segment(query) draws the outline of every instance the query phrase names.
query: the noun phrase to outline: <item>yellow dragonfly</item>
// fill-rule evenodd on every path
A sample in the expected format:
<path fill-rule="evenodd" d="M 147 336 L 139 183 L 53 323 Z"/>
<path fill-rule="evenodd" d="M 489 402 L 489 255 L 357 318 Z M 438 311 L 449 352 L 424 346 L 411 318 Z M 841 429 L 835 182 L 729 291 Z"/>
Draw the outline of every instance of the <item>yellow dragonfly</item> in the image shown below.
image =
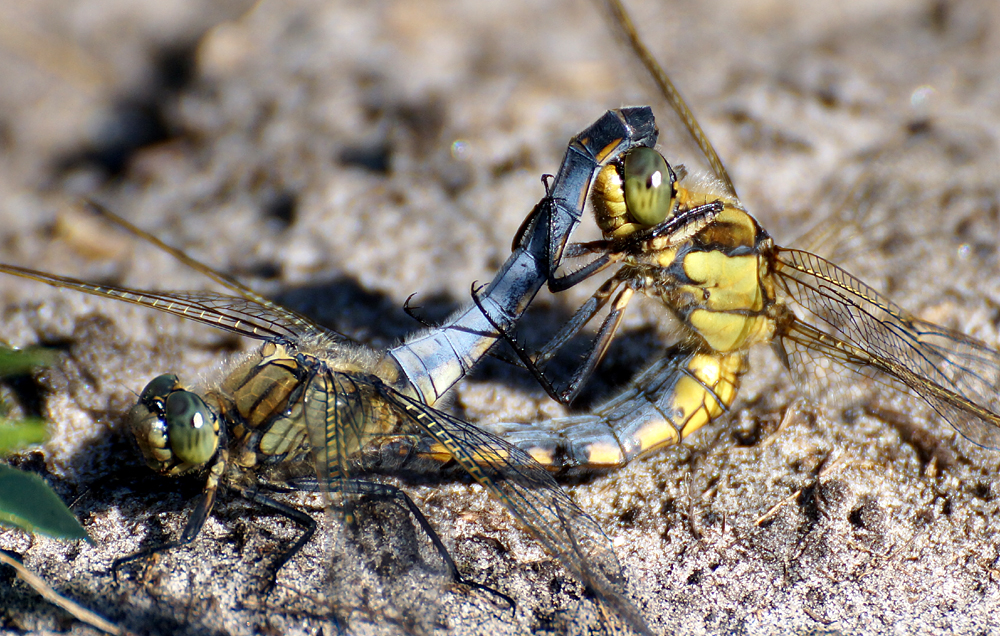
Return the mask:
<path fill-rule="evenodd" d="M 226 373 L 199 392 L 188 390 L 173 373 L 161 374 L 146 385 L 126 419 L 148 466 L 164 476 L 205 475 L 204 491 L 179 539 L 115 561 L 114 570 L 127 561 L 194 541 L 212 510 L 220 484 L 306 527 L 305 533 L 276 559 L 276 571 L 311 538 L 317 526 L 311 517 L 263 493 L 270 485 L 320 488 L 338 509 L 359 495 L 398 501 L 419 521 L 456 582 L 464 582 L 440 540 L 410 498 L 398 487 L 372 481 L 371 474 L 417 474 L 440 471 L 443 464 L 455 464 L 482 486 L 614 614 L 639 633 L 649 632 L 640 614 L 624 593 L 625 579 L 609 541 L 597 523 L 570 499 L 546 470 L 522 450 L 432 406 L 488 352 L 499 336 L 494 327 L 510 328 L 545 281 L 550 249 L 559 250 L 578 222 L 591 181 L 601 165 L 636 146 L 655 144 L 656 130 L 649 108 L 610 111 L 573 140 L 547 194 L 526 219 L 512 254 L 485 292 L 478 305 L 459 312 L 445 323 L 385 351 L 370 350 L 267 299 L 231 277 L 214 270 L 94 203 L 90 207 L 104 218 L 180 260 L 233 293 L 151 291 L 93 283 L 3 263 L 0 272 L 62 288 L 158 310 L 262 342 L 258 348 L 229 365 Z M 357 595 L 358 575 L 342 569 L 335 576 L 339 587 Z"/>
<path fill-rule="evenodd" d="M 639 457 L 673 445 L 730 410 L 748 369 L 748 351 L 756 345 L 769 345 L 809 397 L 822 399 L 834 392 L 851 391 L 865 378 L 917 395 L 962 436 L 980 446 L 1000 450 L 1000 351 L 974 338 L 918 318 L 836 264 L 807 251 L 780 247 L 741 203 L 724 166 L 672 82 L 645 47 L 620 1 L 608 0 L 630 42 L 712 168 L 712 178 L 699 178 L 674 169 L 655 148 L 636 148 L 601 169 L 590 197 L 603 240 L 569 246 L 562 254 L 567 258 L 590 258 L 584 267 L 549 277 L 550 290 L 565 290 L 616 264 L 619 268 L 535 357 L 521 356 L 553 397 L 565 403 L 572 402 L 607 351 L 635 294 L 643 294 L 660 302 L 681 327 L 680 343 L 636 377 L 622 393 L 585 415 L 542 422 L 530 428 L 516 424 L 499 424 L 489 428 L 553 469 L 598 469 L 622 466 Z M 610 308 L 583 363 L 564 388 L 555 388 L 538 368 L 606 307 Z M 676 217 L 709 211 L 712 219 L 704 225 L 665 229 Z M 562 262 L 555 261 L 549 270 L 556 272 Z"/>

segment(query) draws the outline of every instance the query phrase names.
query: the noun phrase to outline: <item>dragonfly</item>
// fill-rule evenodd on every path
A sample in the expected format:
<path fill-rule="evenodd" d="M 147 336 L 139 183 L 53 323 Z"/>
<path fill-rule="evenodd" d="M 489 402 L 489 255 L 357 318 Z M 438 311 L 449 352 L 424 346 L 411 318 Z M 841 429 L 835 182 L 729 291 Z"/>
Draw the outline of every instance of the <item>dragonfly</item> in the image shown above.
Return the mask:
<path fill-rule="evenodd" d="M 150 291 L 93 283 L 13 265 L 0 264 L 0 272 L 62 288 L 154 309 L 262 342 L 255 350 L 229 365 L 227 372 L 200 392 L 189 390 L 174 373 L 161 374 L 146 385 L 126 419 L 148 466 L 164 476 L 203 474 L 204 489 L 179 539 L 116 561 L 115 569 L 127 561 L 194 541 L 211 513 L 220 484 L 303 525 L 307 531 L 276 560 L 276 571 L 312 537 L 316 524 L 309 516 L 262 493 L 270 486 L 316 484 L 337 507 L 348 509 L 343 500 L 362 495 L 402 502 L 419 521 L 456 580 L 462 581 L 448 553 L 411 500 L 397 488 L 360 477 L 372 473 L 426 473 L 449 463 L 458 466 L 483 487 L 614 614 L 639 633 L 649 633 L 640 613 L 624 594 L 624 576 L 613 549 L 599 525 L 563 491 L 544 468 L 522 450 L 433 406 L 487 352 L 500 336 L 495 327 L 510 328 L 546 280 L 551 249 L 560 250 L 579 220 L 590 183 L 601 165 L 636 146 L 655 144 L 656 128 L 649 108 L 612 110 L 573 139 L 545 197 L 528 216 L 511 255 L 479 301 L 433 329 L 385 351 L 367 349 L 293 311 L 272 302 L 230 276 L 214 270 L 100 206 L 90 205 L 96 213 L 210 278 L 230 293 Z"/>
<path fill-rule="evenodd" d="M 618 0 L 608 0 L 636 55 L 646 66 L 713 172 L 705 179 L 674 168 L 654 148 L 635 148 L 602 168 L 590 193 L 594 215 L 604 238 L 595 242 L 568 245 L 561 253 L 566 259 L 591 259 L 570 273 L 556 273 L 562 261 L 550 263 L 549 289 L 561 292 L 617 264 L 617 270 L 534 357 L 506 336 L 550 396 L 567 405 L 573 401 L 605 355 L 631 301 L 638 293 L 659 302 L 681 328 L 680 342 L 633 379 L 622 392 L 589 413 L 526 426 L 504 422 L 488 428 L 529 453 L 552 470 L 595 470 L 615 468 L 675 444 L 731 411 L 749 367 L 748 352 L 757 345 L 769 345 L 806 395 L 814 399 L 853 393 L 864 379 L 917 396 L 964 438 L 988 449 L 1000 449 L 1000 351 L 974 338 L 918 318 L 838 265 L 811 252 L 779 246 L 742 204 L 725 167 L 681 95 L 639 37 L 625 9 Z M 563 387 L 556 387 L 541 370 L 545 363 L 605 308 L 609 309 L 581 365 Z M 705 226 L 663 229 L 677 218 L 702 210 L 712 218 Z"/>

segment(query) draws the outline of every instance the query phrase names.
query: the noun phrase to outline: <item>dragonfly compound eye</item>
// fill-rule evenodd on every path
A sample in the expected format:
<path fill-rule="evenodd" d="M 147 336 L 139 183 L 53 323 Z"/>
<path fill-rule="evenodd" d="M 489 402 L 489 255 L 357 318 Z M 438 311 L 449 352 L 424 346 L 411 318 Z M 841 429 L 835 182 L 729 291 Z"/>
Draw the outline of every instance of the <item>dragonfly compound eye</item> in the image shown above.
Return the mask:
<path fill-rule="evenodd" d="M 219 438 L 219 431 L 216 416 L 200 396 L 187 390 L 177 390 L 170 393 L 165 402 L 164 418 L 167 424 L 167 432 L 172 450 L 177 460 L 193 466 L 199 466 L 208 462 L 217 450 Z"/>
<path fill-rule="evenodd" d="M 147 384 L 140 396 L 140 402 L 147 405 L 151 409 L 158 400 L 162 406 L 162 402 L 171 392 L 180 388 L 179 380 L 175 374 L 161 374 Z"/>
<path fill-rule="evenodd" d="M 182 389 L 175 374 L 163 374 L 150 381 L 141 394 L 138 403 L 128 412 L 127 421 L 138 446 L 148 466 L 154 471 L 168 475 L 180 475 L 202 467 L 214 454 L 218 445 L 219 429 L 217 416 L 198 395 Z"/>
<path fill-rule="evenodd" d="M 626 205 L 630 216 L 634 222 L 649 226 L 653 226 L 663 222 L 672 211 L 674 199 L 674 176 L 667 163 L 660 153 L 651 148 L 639 147 L 632 150 L 624 159 L 624 193 Z"/>

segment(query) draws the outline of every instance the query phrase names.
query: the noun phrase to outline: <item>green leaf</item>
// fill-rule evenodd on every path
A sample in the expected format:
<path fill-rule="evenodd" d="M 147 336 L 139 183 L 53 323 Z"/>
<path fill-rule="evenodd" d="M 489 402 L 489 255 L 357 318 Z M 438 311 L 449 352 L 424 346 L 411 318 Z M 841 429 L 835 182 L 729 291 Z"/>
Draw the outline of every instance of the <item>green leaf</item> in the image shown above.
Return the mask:
<path fill-rule="evenodd" d="M 25 446 L 44 442 L 47 438 L 46 428 L 44 420 L 36 418 L 15 421 L 0 416 L 0 457 Z"/>
<path fill-rule="evenodd" d="M 17 350 L 6 347 L 0 347 L 0 376 L 5 376 L 25 374 L 37 367 L 51 365 L 57 356 L 51 349 L 37 348 L 31 348 L 23 350 Z"/>
<path fill-rule="evenodd" d="M 0 397 L 0 457 L 22 447 L 43 442 L 47 439 L 44 422 L 36 417 L 18 421 L 8 418 L 10 408 L 4 400 Z M 49 365 L 55 360 L 55 353 L 52 349 L 32 348 L 24 350 L 16 350 L 0 345 L 0 378 L 9 376 L 26 374 L 36 367 Z"/>
<path fill-rule="evenodd" d="M 0 463 L 0 524 L 12 526 L 32 533 L 43 534 L 62 539 L 86 539 L 92 542 L 73 514 L 46 483 L 36 475 L 19 471 Z M 36 418 L 15 421 L 5 417 L 7 410 L 6 405 L 0 403 L 0 456 L 24 446 L 44 442 L 47 437 L 44 420 Z M 34 367 L 51 365 L 55 354 L 50 350 L 41 349 L 15 350 L 0 346 L 0 377 L 29 373 Z"/>
<path fill-rule="evenodd" d="M 61 539 L 86 539 L 93 542 L 71 512 L 48 485 L 36 475 L 16 470 L 0 463 L 0 523 L 13 526 L 32 533 L 38 533 Z"/>

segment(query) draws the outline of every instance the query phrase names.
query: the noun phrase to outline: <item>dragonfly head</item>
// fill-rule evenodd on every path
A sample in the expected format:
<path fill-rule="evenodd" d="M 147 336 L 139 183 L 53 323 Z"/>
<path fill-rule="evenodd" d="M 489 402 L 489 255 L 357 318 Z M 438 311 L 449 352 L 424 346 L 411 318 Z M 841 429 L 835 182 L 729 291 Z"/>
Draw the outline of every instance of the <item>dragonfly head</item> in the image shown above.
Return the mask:
<path fill-rule="evenodd" d="M 627 153 L 622 160 L 607 165 L 598 174 L 592 193 L 592 201 L 598 225 L 608 238 L 618 238 L 627 236 L 638 230 L 655 226 L 668 219 L 675 207 L 677 176 L 660 153 L 654 149 L 646 147 L 636 147 Z"/>
<path fill-rule="evenodd" d="M 141 394 L 138 402 L 128 413 L 127 420 L 148 466 L 159 473 L 174 476 L 202 468 L 215 454 L 218 448 L 220 435 L 219 418 L 200 396 L 182 388 L 175 374 L 163 374 L 150 381 Z"/>

